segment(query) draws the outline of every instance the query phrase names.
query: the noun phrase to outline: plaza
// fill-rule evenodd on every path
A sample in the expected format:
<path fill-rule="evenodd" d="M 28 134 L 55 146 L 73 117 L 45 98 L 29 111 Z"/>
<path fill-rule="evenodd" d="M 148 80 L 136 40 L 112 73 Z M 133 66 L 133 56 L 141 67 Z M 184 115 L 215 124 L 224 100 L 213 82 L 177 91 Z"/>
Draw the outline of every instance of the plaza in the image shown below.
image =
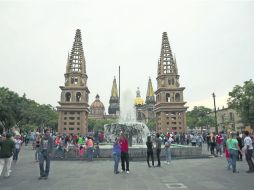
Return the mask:
<path fill-rule="evenodd" d="M 253 174 L 244 173 L 248 168 L 246 161 L 241 162 L 237 162 L 237 167 L 240 173 L 234 174 L 230 171 L 226 170 L 226 161 L 224 157 L 200 159 L 185 159 L 173 160 L 171 165 L 162 164 L 162 167 L 148 168 L 146 161 L 138 162 L 130 162 L 130 174 L 122 173 L 116 175 L 113 172 L 113 160 L 100 160 L 91 162 L 83 161 L 52 161 L 48 180 L 38 180 L 39 172 L 38 162 L 34 162 L 34 149 L 33 151 L 29 145 L 21 150 L 20 159 L 16 164 L 12 163 L 12 172 L 10 178 L 0 178 L 0 190 L 10 190 L 14 189 L 25 190 L 33 189 L 40 190 L 46 189 L 51 190 L 61 189 L 62 190 L 77 189 L 100 190 L 98 189 L 109 190 L 114 190 L 118 189 L 125 190 L 144 190 L 142 189 L 151 190 L 179 189 L 194 190 L 208 189 L 215 190 L 227 190 L 239 189 L 248 190 L 253 189 Z"/>

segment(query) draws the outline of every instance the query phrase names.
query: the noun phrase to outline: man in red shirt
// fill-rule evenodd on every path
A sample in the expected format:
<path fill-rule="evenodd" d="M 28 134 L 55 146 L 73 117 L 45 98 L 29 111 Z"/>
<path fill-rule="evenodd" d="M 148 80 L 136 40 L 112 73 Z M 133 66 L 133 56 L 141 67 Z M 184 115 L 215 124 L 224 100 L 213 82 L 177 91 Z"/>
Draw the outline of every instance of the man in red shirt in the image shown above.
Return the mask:
<path fill-rule="evenodd" d="M 221 157 L 222 157 L 222 154 L 223 150 L 222 152 L 223 144 L 223 136 L 221 135 L 221 131 L 216 137 L 216 144 L 217 156 L 219 152 Z"/>
<path fill-rule="evenodd" d="M 128 141 L 127 137 L 124 137 L 126 136 L 122 133 L 120 137 L 119 143 L 121 148 L 121 160 L 122 168 L 122 172 L 126 171 L 127 175 L 129 172 L 129 161 L 128 146 Z M 126 168 L 125 166 L 126 163 Z"/>

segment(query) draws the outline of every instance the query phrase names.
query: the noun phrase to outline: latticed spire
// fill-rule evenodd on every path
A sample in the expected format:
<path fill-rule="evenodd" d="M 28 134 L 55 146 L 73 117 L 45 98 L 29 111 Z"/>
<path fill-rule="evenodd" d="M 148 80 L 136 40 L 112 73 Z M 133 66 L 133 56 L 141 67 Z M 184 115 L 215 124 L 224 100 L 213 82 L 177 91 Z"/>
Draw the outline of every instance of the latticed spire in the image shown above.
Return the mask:
<path fill-rule="evenodd" d="M 69 71 L 70 65 L 69 52 L 68 53 L 66 67 L 66 73 L 70 72 Z"/>
<path fill-rule="evenodd" d="M 114 77 L 112 88 L 111 93 L 111 97 L 118 97 L 118 93 L 116 81 L 116 78 Z"/>
<path fill-rule="evenodd" d="M 168 39 L 167 33 L 165 32 L 163 32 L 162 39 L 161 53 L 160 58 L 160 63 L 157 65 L 159 66 L 158 71 L 158 75 L 167 74 L 176 74 L 177 76 L 177 70 L 173 57 L 170 45 Z"/>
<path fill-rule="evenodd" d="M 77 73 L 86 74 L 86 66 L 84 54 L 83 50 L 82 41 L 81 33 L 80 29 L 77 29 L 76 31 L 75 38 L 73 44 L 73 45 L 70 56 L 69 57 L 68 72 L 66 73 Z"/>

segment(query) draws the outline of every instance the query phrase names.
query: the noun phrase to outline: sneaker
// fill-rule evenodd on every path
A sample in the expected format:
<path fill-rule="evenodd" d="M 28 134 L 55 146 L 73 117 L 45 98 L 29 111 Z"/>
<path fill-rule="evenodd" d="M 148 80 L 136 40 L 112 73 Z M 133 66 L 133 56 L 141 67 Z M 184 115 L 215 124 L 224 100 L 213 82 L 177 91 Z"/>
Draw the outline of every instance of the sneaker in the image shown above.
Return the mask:
<path fill-rule="evenodd" d="M 117 171 L 116 170 L 115 174 L 119 174 L 121 172 Z"/>
<path fill-rule="evenodd" d="M 43 179 L 43 176 L 39 176 L 41 177 L 38 177 L 38 181 L 39 180 Z"/>
<path fill-rule="evenodd" d="M 166 163 L 169 165 L 172 163 L 168 162 Z"/>
<path fill-rule="evenodd" d="M 169 162 L 166 161 L 163 163 L 167 164 Z"/>
<path fill-rule="evenodd" d="M 46 176 L 45 175 L 44 180 L 47 180 L 48 178 L 48 176 Z"/>
<path fill-rule="evenodd" d="M 127 174 L 129 174 L 129 171 L 126 171 Z"/>
<path fill-rule="evenodd" d="M 254 171 L 254 170 L 250 170 L 246 171 L 246 173 L 253 173 Z"/>
<path fill-rule="evenodd" d="M 123 171 L 125 170 L 121 170 L 121 173 L 125 172 Z"/>

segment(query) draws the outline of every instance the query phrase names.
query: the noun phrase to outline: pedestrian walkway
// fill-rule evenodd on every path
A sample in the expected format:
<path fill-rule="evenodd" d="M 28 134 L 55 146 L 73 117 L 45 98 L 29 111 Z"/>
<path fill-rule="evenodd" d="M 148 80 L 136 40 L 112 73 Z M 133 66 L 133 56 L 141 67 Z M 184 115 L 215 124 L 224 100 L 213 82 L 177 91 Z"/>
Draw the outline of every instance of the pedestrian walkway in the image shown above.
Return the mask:
<path fill-rule="evenodd" d="M 130 162 L 130 174 L 123 173 L 117 174 L 113 174 L 113 161 L 96 161 L 92 162 L 82 161 L 55 161 L 51 162 L 51 169 L 48 180 L 38 180 L 39 172 L 39 168 L 38 163 L 34 162 L 34 151 L 29 147 L 24 147 L 21 152 L 20 159 L 15 166 L 13 165 L 11 177 L 7 179 L 0 178 L 0 190 L 24 189 L 27 190 L 33 189 L 40 190 L 54 190 L 59 189 L 63 190 L 76 189 L 99 190 L 146 190 L 184 189 L 189 190 L 220 190 L 237 189 L 252 190 L 254 174 L 248 174 L 244 172 L 248 169 L 246 162 L 239 162 L 237 167 L 240 172 L 241 173 L 235 174 L 225 169 L 226 163 L 226 159 L 220 157 L 208 159 L 191 159 L 173 160 L 171 165 L 169 165 L 162 163 L 162 167 L 158 168 L 148 168 L 146 162 Z"/>

